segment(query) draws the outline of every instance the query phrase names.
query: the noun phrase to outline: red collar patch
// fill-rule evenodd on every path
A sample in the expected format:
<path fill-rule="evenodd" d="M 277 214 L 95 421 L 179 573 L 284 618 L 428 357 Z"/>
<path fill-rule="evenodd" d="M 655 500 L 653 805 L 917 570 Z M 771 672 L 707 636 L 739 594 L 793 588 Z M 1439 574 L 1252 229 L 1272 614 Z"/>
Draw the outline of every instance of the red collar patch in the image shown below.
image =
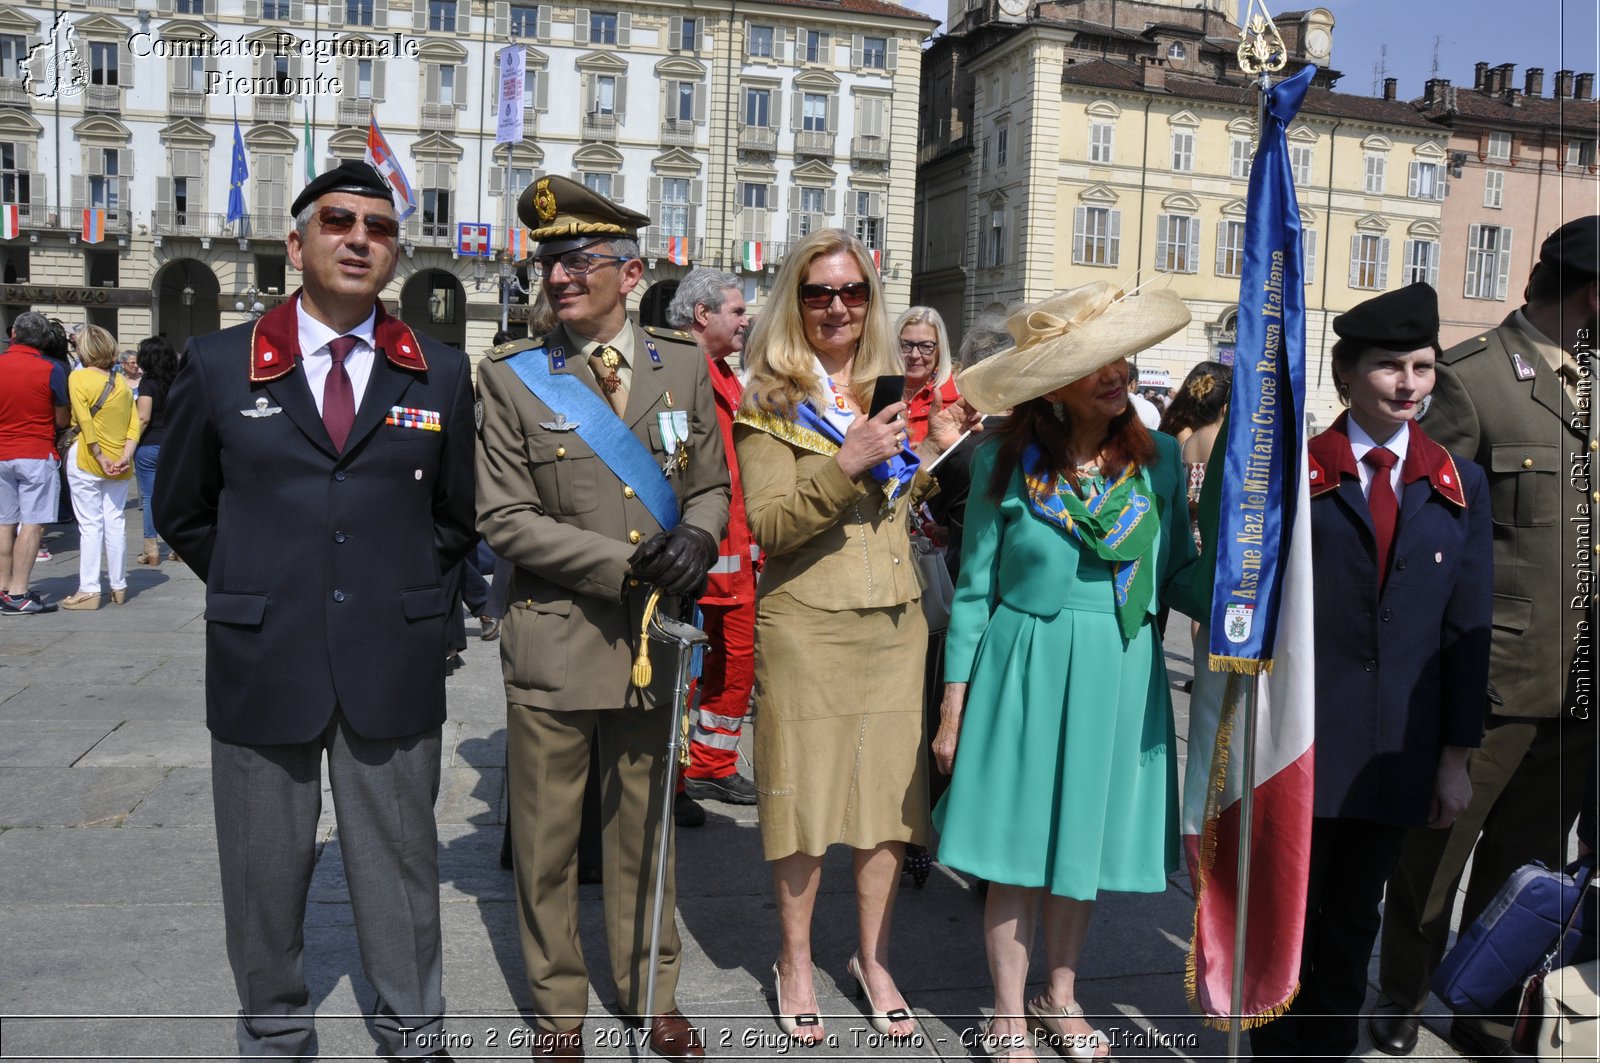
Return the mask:
<path fill-rule="evenodd" d="M 297 309 L 300 293 L 296 292 L 293 297 L 269 311 L 256 321 L 252 332 L 250 378 L 252 382 L 267 382 L 281 378 L 294 368 L 300 358 Z M 376 308 L 374 335 L 376 349 L 394 366 L 413 371 L 426 371 L 428 367 L 419 341 L 409 326 L 387 314 L 380 302 Z"/>
<path fill-rule="evenodd" d="M 1452 456 L 1441 446 L 1434 442 L 1414 420 L 1408 427 L 1407 455 L 1402 470 L 1402 483 L 1410 484 L 1426 480 L 1434 491 L 1446 500 L 1462 508 L 1467 505 L 1459 473 Z M 1312 438 L 1308 444 L 1308 473 L 1311 497 L 1315 497 L 1337 488 L 1344 477 L 1359 477 L 1348 434 L 1348 412 L 1341 414 L 1329 429 Z"/>

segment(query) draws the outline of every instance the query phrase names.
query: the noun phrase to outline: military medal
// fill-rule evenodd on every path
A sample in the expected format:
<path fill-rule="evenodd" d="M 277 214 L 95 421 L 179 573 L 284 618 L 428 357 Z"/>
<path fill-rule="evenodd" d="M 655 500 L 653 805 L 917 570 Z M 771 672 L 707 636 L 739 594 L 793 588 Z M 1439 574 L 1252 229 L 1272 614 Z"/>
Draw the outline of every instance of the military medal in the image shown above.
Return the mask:
<path fill-rule="evenodd" d="M 683 470 L 688 466 L 688 443 L 689 425 L 687 411 L 668 410 L 657 413 L 659 431 L 662 437 L 663 446 L 669 456 L 663 466 L 663 472 L 670 476 L 674 469 Z"/>
<path fill-rule="evenodd" d="M 605 346 L 598 353 L 602 363 L 608 373 L 600 381 L 604 393 L 609 397 L 621 388 L 621 381 L 617 370 L 621 363 L 620 353 L 613 347 Z"/>
<path fill-rule="evenodd" d="M 270 405 L 269 400 L 264 397 L 259 397 L 255 400 L 254 409 L 244 409 L 239 412 L 243 415 L 252 418 L 262 418 L 271 416 L 282 412 L 282 408 Z"/>

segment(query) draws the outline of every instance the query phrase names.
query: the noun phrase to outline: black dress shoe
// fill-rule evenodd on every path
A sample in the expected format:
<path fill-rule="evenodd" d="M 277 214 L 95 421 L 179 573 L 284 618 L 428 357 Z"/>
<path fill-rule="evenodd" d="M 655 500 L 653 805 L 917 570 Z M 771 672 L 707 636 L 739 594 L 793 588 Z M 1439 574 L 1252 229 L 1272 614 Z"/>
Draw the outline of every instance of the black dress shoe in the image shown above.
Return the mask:
<path fill-rule="evenodd" d="M 685 794 L 696 800 L 714 800 L 733 805 L 755 805 L 757 801 L 756 787 L 747 779 L 736 772 L 723 777 L 710 779 L 685 778 Z"/>
<path fill-rule="evenodd" d="M 1387 1054 L 1403 1056 L 1411 1054 L 1416 1046 L 1420 1024 L 1420 1016 L 1387 1001 L 1381 1001 L 1368 1019 L 1368 1031 L 1375 1048 Z"/>
<path fill-rule="evenodd" d="M 675 795 L 673 815 L 676 826 L 683 828 L 693 828 L 703 826 L 707 817 L 703 808 L 685 792 L 680 792 Z"/>
<path fill-rule="evenodd" d="M 1466 1056 L 1473 1059 L 1488 1059 L 1515 1056 L 1508 1038 L 1501 1037 L 1484 1031 L 1472 1022 L 1455 1017 L 1451 1023 L 1448 1040 Z"/>

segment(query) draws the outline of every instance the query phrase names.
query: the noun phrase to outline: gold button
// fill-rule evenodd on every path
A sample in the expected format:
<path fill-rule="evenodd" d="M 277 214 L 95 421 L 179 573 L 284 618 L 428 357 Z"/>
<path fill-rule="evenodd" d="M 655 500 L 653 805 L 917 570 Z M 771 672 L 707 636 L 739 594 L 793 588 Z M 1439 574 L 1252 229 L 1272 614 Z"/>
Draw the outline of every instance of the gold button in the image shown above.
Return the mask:
<path fill-rule="evenodd" d="M 563 446 L 558 446 L 556 451 L 556 455 L 558 458 L 562 458 L 566 456 L 566 448 Z"/>
<path fill-rule="evenodd" d="M 625 498 L 631 499 L 635 497 L 635 491 L 630 487 L 625 485 L 623 492 Z"/>
<path fill-rule="evenodd" d="M 1534 464 L 1533 459 L 1529 458 L 1525 458 L 1522 463 L 1522 467 L 1527 468 L 1532 468 Z"/>
<path fill-rule="evenodd" d="M 630 543 L 635 544 L 639 543 L 643 537 L 638 530 L 631 530 L 628 535 L 628 539 Z"/>
<path fill-rule="evenodd" d="M 631 587 L 636 587 L 639 585 L 639 581 L 633 577 L 628 580 L 628 585 Z"/>

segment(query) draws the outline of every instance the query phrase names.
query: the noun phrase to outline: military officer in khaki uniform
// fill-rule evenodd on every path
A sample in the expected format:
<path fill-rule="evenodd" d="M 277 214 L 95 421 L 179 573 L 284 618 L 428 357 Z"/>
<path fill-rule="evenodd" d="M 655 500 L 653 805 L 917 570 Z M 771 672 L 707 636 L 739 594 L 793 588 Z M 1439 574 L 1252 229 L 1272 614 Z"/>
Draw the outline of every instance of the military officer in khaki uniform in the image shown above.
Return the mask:
<path fill-rule="evenodd" d="M 1600 307 L 1600 215 L 1563 225 L 1545 242 L 1527 287 L 1527 303 L 1494 330 L 1455 346 L 1440 357 L 1432 403 L 1422 421 L 1428 434 L 1448 450 L 1473 460 L 1487 472 L 1494 537 L 1493 606 L 1488 715 L 1482 746 L 1469 756 L 1472 802 L 1450 829 L 1411 831 L 1387 886 L 1380 960 L 1381 999 L 1369 1025 L 1375 1047 L 1394 1055 L 1412 1052 L 1431 977 L 1443 955 L 1455 895 L 1469 854 L 1474 862 L 1460 925 L 1475 921 L 1515 869 L 1535 859 L 1560 866 L 1594 757 L 1595 730 L 1568 686 L 1584 607 L 1572 608 L 1576 590 L 1569 564 L 1587 527 L 1584 490 L 1570 477 L 1571 461 L 1587 451 L 1587 413 L 1579 415 L 1580 351 L 1591 351 Z M 1499 1055 L 1511 1029 L 1477 1016 L 1456 1016 L 1451 1039 L 1472 1054 Z"/>
<path fill-rule="evenodd" d="M 662 808 L 675 662 L 668 647 L 652 646 L 654 685 L 642 691 L 629 684 L 644 602 L 653 585 L 668 595 L 662 607 L 674 611 L 702 587 L 729 514 L 729 476 L 705 359 L 692 343 L 630 323 L 624 308 L 643 271 L 634 234 L 650 220 L 560 176 L 550 176 L 523 191 L 518 215 L 534 236 L 541 285 L 560 324 L 544 336 L 497 347 L 480 366 L 479 531 L 497 554 L 515 566 L 501 643 L 507 699 L 510 812 L 522 944 L 533 1003 L 540 1015 L 534 1057 L 581 1060 L 589 987 L 578 937 L 576 850 L 591 743 L 597 743 L 602 777 L 602 857 L 607 935 L 621 1012 L 643 1025 L 657 834 L 670 810 Z M 668 1059 L 703 1056 L 703 1037 L 674 1006 L 680 946 L 674 923 L 674 878 L 669 866 L 657 987 L 659 1014 L 650 1024 L 650 1045 Z"/>

